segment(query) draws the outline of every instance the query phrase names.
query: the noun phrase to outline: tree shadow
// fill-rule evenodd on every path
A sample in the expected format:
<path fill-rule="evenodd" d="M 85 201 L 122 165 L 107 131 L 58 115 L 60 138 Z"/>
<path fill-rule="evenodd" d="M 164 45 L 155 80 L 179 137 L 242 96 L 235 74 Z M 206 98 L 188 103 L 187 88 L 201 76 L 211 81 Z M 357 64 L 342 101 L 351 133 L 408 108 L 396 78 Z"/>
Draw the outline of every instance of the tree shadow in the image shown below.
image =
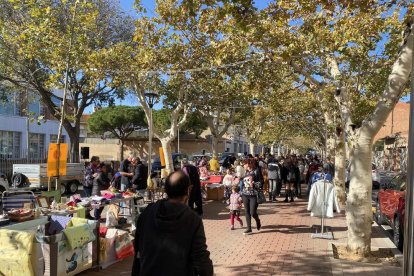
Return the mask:
<path fill-rule="evenodd" d="M 237 275 L 263 275 L 284 274 L 307 275 L 330 276 L 334 274 L 347 275 L 362 275 L 366 276 L 389 275 L 401 275 L 401 268 L 385 264 L 378 264 L 354 262 L 334 259 L 332 254 L 328 255 L 323 251 L 305 251 L 293 250 L 281 252 L 275 252 L 270 250 L 257 255 L 263 265 L 256 263 L 249 262 L 238 265 L 226 267 L 231 271 L 237 271 Z"/>

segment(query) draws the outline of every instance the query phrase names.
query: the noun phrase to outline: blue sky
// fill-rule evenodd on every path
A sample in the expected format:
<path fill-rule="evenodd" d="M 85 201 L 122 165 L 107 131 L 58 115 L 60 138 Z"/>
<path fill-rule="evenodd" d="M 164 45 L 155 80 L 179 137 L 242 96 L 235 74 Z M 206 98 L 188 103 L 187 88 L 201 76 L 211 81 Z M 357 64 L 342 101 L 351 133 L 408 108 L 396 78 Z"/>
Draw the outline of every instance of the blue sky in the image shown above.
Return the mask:
<path fill-rule="evenodd" d="M 121 6 L 124 11 L 131 15 L 135 17 L 137 15 L 135 10 L 133 6 L 134 6 L 135 0 L 119 0 Z M 142 0 L 141 2 L 142 6 L 146 9 L 147 15 L 151 17 L 155 15 L 155 11 L 156 0 Z M 138 101 L 134 95 L 128 95 L 123 101 L 117 100 L 116 102 L 117 104 L 132 105 L 139 105 Z M 262 9 L 266 7 L 269 3 L 275 0 L 255 0 L 255 4 L 258 9 Z M 408 96 L 401 98 L 402 101 L 407 101 L 411 98 Z M 154 107 L 157 109 L 162 107 L 161 102 Z M 88 113 L 92 112 L 92 108 L 89 108 L 85 111 Z"/>
<path fill-rule="evenodd" d="M 121 5 L 124 10 L 132 15 L 136 14 L 134 9 L 133 6 L 135 2 L 135 0 L 120 0 Z M 147 9 L 147 11 L 150 15 L 154 13 L 155 5 L 156 1 L 154 0 L 142 0 L 141 2 L 143 6 Z M 257 0 L 253 2 L 255 2 L 255 6 L 260 9 L 261 9 L 265 8 L 268 4 L 269 3 L 273 1 L 269 0 Z"/>
<path fill-rule="evenodd" d="M 121 6 L 124 11 L 131 15 L 135 17 L 137 15 L 134 6 L 135 0 L 119 0 Z M 138 106 L 139 104 L 138 100 L 137 100 L 136 96 L 132 95 L 127 95 L 124 100 L 116 100 L 116 105 L 123 105 Z M 153 16 L 155 12 L 155 8 L 156 0 L 142 0 L 141 2 L 144 8 L 147 10 L 148 16 Z M 257 8 L 262 9 L 266 7 L 269 3 L 273 1 L 269 0 L 255 0 L 255 4 Z M 94 107 L 90 106 L 85 111 L 85 113 L 92 113 Z M 154 108 L 158 109 L 162 108 L 162 103 L 157 103 Z"/>

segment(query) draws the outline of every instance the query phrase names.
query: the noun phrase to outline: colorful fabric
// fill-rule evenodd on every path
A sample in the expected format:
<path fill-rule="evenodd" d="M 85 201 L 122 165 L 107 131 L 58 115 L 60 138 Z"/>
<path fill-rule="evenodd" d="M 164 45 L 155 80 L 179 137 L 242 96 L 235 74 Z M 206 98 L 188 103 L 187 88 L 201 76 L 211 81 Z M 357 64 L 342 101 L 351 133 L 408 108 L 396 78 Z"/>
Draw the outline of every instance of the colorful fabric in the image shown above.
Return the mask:
<path fill-rule="evenodd" d="M 76 210 L 77 210 L 76 216 L 80 218 L 85 218 L 86 216 L 86 209 L 82 206 L 77 206 Z"/>
<path fill-rule="evenodd" d="M 230 195 L 230 199 L 229 210 L 233 211 L 236 210 L 240 210 L 241 208 L 242 199 L 239 193 L 233 193 Z"/>
<path fill-rule="evenodd" d="M 105 238 L 108 230 L 108 228 L 104 226 L 100 226 L 99 229 L 99 236 L 103 238 Z"/>
<path fill-rule="evenodd" d="M 91 241 L 95 240 L 95 235 L 93 234 L 93 230 L 94 224 L 89 223 L 87 219 L 77 217 L 73 217 L 70 221 L 65 230 L 63 231 L 65 235 L 69 245 L 71 249 L 77 248 Z"/>
<path fill-rule="evenodd" d="M 74 217 L 70 219 L 70 225 L 68 226 L 75 226 L 79 225 L 88 224 L 88 220 L 84 218 Z"/>
<path fill-rule="evenodd" d="M 30 276 L 34 275 L 31 259 L 33 251 L 33 247 L 34 233 L 2 229 L 0 231 L 0 275 L 17 276 L 24 275 Z"/>
<path fill-rule="evenodd" d="M 223 177 L 223 181 L 222 183 L 227 186 L 231 186 L 233 183 L 233 175 L 229 174 L 226 174 L 224 178 Z"/>
<path fill-rule="evenodd" d="M 69 245 L 71 249 L 74 249 L 82 246 L 95 239 L 94 235 L 90 229 L 90 225 L 88 224 L 83 224 L 81 225 L 80 225 L 69 227 L 64 230 L 63 231 L 65 235 Z"/>
<path fill-rule="evenodd" d="M 50 223 L 48 231 L 49 235 L 54 235 L 59 233 L 66 228 L 72 218 L 67 216 L 64 216 L 52 215 L 50 219 Z"/>

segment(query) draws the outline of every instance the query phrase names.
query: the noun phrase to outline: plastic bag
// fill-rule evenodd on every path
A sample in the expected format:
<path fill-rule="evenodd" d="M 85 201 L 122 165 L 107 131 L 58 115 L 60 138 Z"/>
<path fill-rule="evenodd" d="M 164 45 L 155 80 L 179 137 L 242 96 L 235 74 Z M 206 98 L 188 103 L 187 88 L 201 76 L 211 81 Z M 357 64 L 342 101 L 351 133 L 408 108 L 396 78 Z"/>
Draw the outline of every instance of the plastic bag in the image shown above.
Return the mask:
<path fill-rule="evenodd" d="M 133 240 L 129 233 L 125 231 L 118 230 L 117 235 L 115 241 L 115 246 L 116 258 L 119 259 L 123 259 L 130 256 L 134 256 L 135 254 L 134 248 L 132 240 Z"/>
<path fill-rule="evenodd" d="M 112 227 L 114 227 L 118 225 L 118 222 L 117 217 L 114 213 L 113 210 L 108 210 L 106 214 L 106 221 L 105 225 L 107 228 Z"/>

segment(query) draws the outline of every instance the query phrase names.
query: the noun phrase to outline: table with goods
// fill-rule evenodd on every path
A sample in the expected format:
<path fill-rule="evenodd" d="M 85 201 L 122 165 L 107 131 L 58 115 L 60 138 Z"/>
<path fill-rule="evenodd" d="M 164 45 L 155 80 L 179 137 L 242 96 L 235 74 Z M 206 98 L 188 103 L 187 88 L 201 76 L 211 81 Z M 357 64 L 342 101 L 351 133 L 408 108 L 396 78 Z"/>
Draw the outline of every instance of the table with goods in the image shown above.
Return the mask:
<path fill-rule="evenodd" d="M 0 216 L 0 275 L 75 275 L 88 269 L 103 269 L 127 257 L 134 255 L 133 239 L 136 217 L 145 206 L 142 196 L 131 191 L 121 193 L 114 189 L 101 191 L 101 196 L 83 197 L 79 195 L 73 195 L 68 198 L 62 198 L 60 203 L 54 201 L 49 204 L 48 200 L 42 197 L 34 195 L 33 192 L 4 192 L 1 197 L 2 214 Z M 92 217 L 94 209 L 103 208 L 102 220 L 96 220 Z"/>

